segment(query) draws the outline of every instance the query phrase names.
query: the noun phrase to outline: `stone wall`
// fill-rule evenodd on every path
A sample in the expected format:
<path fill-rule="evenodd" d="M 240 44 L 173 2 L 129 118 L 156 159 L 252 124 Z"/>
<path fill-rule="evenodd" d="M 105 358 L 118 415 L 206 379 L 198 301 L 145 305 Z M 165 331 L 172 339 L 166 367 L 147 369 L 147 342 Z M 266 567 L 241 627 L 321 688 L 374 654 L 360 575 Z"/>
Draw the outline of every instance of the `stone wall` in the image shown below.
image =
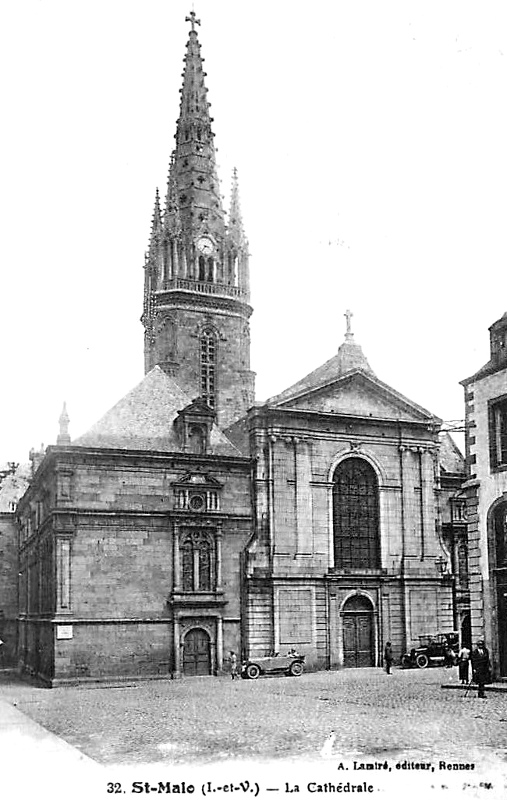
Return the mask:
<path fill-rule="evenodd" d="M 21 659 L 25 667 L 51 682 L 133 676 L 154 676 L 173 672 L 177 642 L 176 620 L 192 620 L 216 632 L 220 619 L 222 641 L 213 639 L 212 648 L 219 665 L 228 649 L 240 650 L 240 585 L 241 573 L 240 558 L 251 532 L 249 461 L 238 459 L 200 458 L 198 464 L 189 457 L 153 457 L 76 448 L 59 451 L 55 449 L 46 461 L 21 508 L 25 536 L 21 552 L 21 573 L 27 576 L 23 595 L 30 598 L 30 621 L 26 620 L 26 609 L 22 610 L 24 637 Z M 218 559 L 222 569 L 219 595 L 213 586 L 207 595 L 182 592 L 180 575 L 177 598 L 175 572 L 177 565 L 176 531 L 199 530 L 204 526 L 213 537 L 221 535 L 213 551 L 213 574 L 218 582 Z M 179 509 L 172 485 L 193 471 L 213 479 L 220 495 L 220 507 L 198 513 Z M 50 585 L 42 577 L 49 555 L 53 559 L 49 569 L 55 571 L 56 579 L 53 589 L 51 635 L 42 641 L 42 628 L 47 625 L 48 608 L 43 606 L 41 585 Z M 31 528 L 26 522 L 41 497 L 54 497 L 54 508 L 47 507 L 38 524 Z M 55 541 L 51 550 L 43 545 L 47 540 Z"/>
<path fill-rule="evenodd" d="M 14 513 L 0 512 L 0 638 L 4 643 L 0 648 L 0 667 L 12 666 L 16 663 L 17 643 L 18 592 L 18 534 Z"/>

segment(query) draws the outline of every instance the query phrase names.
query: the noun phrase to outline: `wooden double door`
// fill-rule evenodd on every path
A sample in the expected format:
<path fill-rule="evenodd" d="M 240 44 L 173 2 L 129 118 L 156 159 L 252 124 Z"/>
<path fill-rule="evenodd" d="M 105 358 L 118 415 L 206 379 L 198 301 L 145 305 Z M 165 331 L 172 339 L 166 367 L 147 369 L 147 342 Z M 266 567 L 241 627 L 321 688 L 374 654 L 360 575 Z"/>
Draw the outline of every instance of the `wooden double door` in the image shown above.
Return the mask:
<path fill-rule="evenodd" d="M 211 646 L 209 634 L 202 628 L 192 629 L 185 635 L 183 649 L 183 674 L 189 676 L 211 675 Z"/>
<path fill-rule="evenodd" d="M 342 617 L 343 633 L 343 667 L 370 667 L 375 665 L 375 650 L 374 621 L 373 609 L 368 601 L 363 597 L 354 598 L 346 604 Z"/>

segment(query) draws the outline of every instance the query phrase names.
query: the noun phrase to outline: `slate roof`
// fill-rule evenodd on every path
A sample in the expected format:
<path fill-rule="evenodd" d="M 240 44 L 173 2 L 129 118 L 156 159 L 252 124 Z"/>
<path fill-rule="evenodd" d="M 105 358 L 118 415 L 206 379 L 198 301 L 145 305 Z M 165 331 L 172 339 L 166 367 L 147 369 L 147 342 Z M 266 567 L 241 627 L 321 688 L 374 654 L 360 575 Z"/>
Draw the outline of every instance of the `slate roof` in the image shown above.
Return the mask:
<path fill-rule="evenodd" d="M 507 363 L 504 350 L 502 357 L 493 357 L 475 373 L 471 376 L 460 381 L 461 385 L 466 386 L 471 383 L 493 374 L 507 369 Z M 490 326 L 489 331 L 495 333 L 503 330 L 507 330 L 507 312 L 505 312 L 502 317 Z"/>
<path fill-rule="evenodd" d="M 192 401 L 169 375 L 156 365 L 141 382 L 124 397 L 84 434 L 72 442 L 73 446 L 94 447 L 98 448 L 166 452 L 181 452 L 181 446 L 173 425 L 178 412 L 190 405 Z M 239 451 L 218 427 L 214 424 L 211 432 L 209 453 L 213 455 L 232 456 L 237 457 L 241 455 Z"/>
<path fill-rule="evenodd" d="M 439 461 L 441 467 L 445 472 L 455 474 L 461 474 L 465 475 L 465 459 L 454 440 L 448 432 L 444 432 L 439 435 L 440 441 Z"/>
<path fill-rule="evenodd" d="M 461 385 L 465 386 L 482 378 L 507 369 L 507 363 L 503 362 L 499 363 L 497 359 L 490 359 L 487 363 L 471 376 L 459 382 Z"/>
<path fill-rule="evenodd" d="M 271 405 L 286 401 L 307 391 L 325 384 L 356 370 L 364 371 L 374 377 L 374 374 L 362 350 L 361 346 L 353 340 L 351 333 L 345 341 L 339 348 L 337 354 L 299 381 L 279 394 L 268 399 L 267 403 Z"/>

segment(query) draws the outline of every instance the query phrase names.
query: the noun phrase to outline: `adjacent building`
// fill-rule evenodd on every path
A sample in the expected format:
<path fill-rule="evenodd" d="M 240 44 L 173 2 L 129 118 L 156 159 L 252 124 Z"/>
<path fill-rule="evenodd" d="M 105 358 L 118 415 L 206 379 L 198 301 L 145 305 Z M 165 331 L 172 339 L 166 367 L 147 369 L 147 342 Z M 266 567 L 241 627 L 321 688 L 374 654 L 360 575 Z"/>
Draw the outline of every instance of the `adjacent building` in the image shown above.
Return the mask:
<path fill-rule="evenodd" d="M 462 382 L 465 393 L 467 482 L 465 486 L 467 500 L 468 552 L 472 637 L 484 638 L 491 653 L 496 674 L 507 677 L 507 312 L 490 327 L 490 359 L 479 371 Z"/>
<path fill-rule="evenodd" d="M 29 484 L 30 472 L 30 465 L 19 465 L 13 461 L 0 467 L 0 639 L 3 643 L 0 647 L 0 667 L 11 667 L 17 663 L 18 598 L 18 531 L 16 515 L 16 511 L 19 498 L 24 494 Z"/>

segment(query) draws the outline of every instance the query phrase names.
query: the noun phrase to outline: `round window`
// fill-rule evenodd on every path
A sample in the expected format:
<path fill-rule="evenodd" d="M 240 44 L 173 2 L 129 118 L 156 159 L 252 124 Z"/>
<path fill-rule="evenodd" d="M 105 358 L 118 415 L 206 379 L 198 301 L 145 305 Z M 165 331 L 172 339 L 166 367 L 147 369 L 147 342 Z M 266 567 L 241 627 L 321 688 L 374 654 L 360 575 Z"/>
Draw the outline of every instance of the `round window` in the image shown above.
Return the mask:
<path fill-rule="evenodd" d="M 201 495 L 193 495 L 190 499 L 190 508 L 195 511 L 199 511 L 203 509 L 204 505 L 204 497 Z"/>

